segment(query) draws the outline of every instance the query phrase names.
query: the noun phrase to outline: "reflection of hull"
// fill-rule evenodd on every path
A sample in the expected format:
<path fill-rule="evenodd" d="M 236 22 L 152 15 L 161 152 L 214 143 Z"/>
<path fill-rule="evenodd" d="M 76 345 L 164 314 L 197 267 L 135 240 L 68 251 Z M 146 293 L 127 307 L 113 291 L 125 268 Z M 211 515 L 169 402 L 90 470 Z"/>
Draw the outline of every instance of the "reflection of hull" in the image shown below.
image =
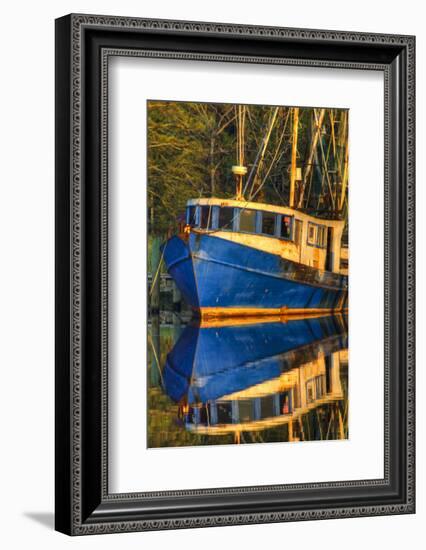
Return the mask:
<path fill-rule="evenodd" d="M 253 315 L 277 313 L 285 311 L 337 311 L 347 307 L 347 277 L 335 273 L 324 271 L 285 259 L 277 255 L 234 242 L 205 234 L 198 234 L 191 232 L 187 242 L 177 237 L 171 238 L 164 246 L 164 257 L 168 270 L 187 301 L 194 309 L 201 312 L 202 317 L 249 314 Z"/>
<path fill-rule="evenodd" d="M 340 315 L 314 318 L 296 319 L 283 323 L 279 322 L 221 326 L 214 325 L 210 327 L 188 326 L 168 356 L 163 372 L 163 382 L 166 393 L 176 402 L 193 405 L 206 403 L 279 377 L 282 373 L 316 358 L 320 352 L 325 355 L 347 347 L 347 331 L 346 318 Z"/>

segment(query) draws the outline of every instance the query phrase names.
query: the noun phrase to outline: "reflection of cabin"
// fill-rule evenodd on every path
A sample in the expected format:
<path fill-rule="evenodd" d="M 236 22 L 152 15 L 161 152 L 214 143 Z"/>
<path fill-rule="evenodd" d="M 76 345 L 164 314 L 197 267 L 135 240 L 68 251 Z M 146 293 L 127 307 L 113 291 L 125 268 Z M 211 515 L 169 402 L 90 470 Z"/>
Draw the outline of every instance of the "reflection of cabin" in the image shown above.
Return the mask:
<path fill-rule="evenodd" d="M 297 367 L 283 373 L 277 378 L 269 380 L 244 390 L 227 395 L 215 401 L 211 401 L 204 405 L 187 407 L 186 414 L 186 427 L 197 434 L 214 435 L 222 435 L 233 432 L 238 438 L 238 434 L 245 431 L 256 431 L 288 424 L 291 431 L 293 429 L 292 422 L 299 419 L 308 412 L 322 405 L 333 403 L 344 399 L 340 376 L 340 363 L 347 360 L 347 350 L 336 351 L 329 354 L 326 343 L 320 350 L 317 357 Z"/>
<path fill-rule="evenodd" d="M 340 250 L 344 221 L 321 219 L 290 208 L 253 202 L 207 198 L 187 201 L 186 224 L 197 231 L 213 232 L 215 236 L 271 253 L 296 262 L 323 270 L 340 273 Z"/>

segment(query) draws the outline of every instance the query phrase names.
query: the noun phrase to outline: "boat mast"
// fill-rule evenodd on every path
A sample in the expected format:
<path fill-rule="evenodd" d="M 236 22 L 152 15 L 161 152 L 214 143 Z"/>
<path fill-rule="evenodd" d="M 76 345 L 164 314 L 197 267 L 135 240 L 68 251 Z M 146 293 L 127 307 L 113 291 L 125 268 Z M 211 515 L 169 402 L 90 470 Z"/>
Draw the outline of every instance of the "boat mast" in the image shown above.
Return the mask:
<path fill-rule="evenodd" d="M 238 165 L 232 166 L 232 171 L 236 178 L 236 200 L 244 200 L 243 193 L 243 176 L 247 173 L 247 169 L 244 165 L 244 146 L 245 124 L 246 109 L 245 105 L 239 105 L 236 107 L 237 113 L 236 112 L 237 130 L 237 140 L 236 144 L 237 150 L 237 159 Z"/>
<path fill-rule="evenodd" d="M 299 112 L 299 108 L 295 107 L 297 108 L 293 108 L 293 121 L 292 144 L 291 164 L 290 185 L 290 191 L 289 206 L 294 209 L 295 197 L 295 184 L 297 176 L 297 167 L 296 163 L 297 159 L 297 150 L 298 134 Z"/>
<path fill-rule="evenodd" d="M 231 168 L 236 178 L 236 199 L 242 201 L 247 200 L 252 201 L 258 196 L 266 182 L 274 164 L 279 162 L 284 151 L 280 153 L 280 149 L 288 122 L 292 124 L 290 132 L 289 193 L 288 203 L 291 208 L 315 208 L 328 208 L 345 216 L 346 195 L 348 186 L 348 144 L 347 140 L 348 114 L 344 109 L 338 117 L 333 109 L 312 109 L 310 138 L 306 144 L 303 129 L 305 125 L 303 108 L 293 107 L 285 110 L 279 107 L 271 108 L 263 137 L 254 162 L 243 186 L 247 170 L 245 163 L 245 145 L 246 115 L 250 116 L 247 105 L 236 105 L 235 110 L 236 132 L 236 154 L 237 164 Z M 271 141 L 271 137 L 280 120 L 282 120 L 280 134 L 277 138 L 278 143 L 265 173 L 265 164 L 268 146 Z M 306 159 L 303 167 L 297 166 L 300 155 Z M 301 136 L 299 130 L 299 124 L 301 129 Z"/>

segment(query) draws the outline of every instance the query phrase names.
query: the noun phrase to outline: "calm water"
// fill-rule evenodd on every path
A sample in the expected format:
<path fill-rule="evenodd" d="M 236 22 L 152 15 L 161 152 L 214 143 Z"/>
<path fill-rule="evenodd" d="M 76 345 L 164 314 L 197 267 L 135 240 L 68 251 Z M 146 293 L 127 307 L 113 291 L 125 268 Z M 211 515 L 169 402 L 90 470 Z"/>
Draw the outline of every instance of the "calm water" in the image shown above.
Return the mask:
<path fill-rule="evenodd" d="M 183 324 L 176 315 L 171 317 L 169 325 L 161 324 L 159 318 L 153 319 L 148 331 L 148 447 L 154 447 L 344 439 L 348 437 L 348 357 L 347 318 L 342 315 L 334 316 L 289 318 L 285 321 L 260 319 L 236 320 L 201 326 L 196 323 Z"/>

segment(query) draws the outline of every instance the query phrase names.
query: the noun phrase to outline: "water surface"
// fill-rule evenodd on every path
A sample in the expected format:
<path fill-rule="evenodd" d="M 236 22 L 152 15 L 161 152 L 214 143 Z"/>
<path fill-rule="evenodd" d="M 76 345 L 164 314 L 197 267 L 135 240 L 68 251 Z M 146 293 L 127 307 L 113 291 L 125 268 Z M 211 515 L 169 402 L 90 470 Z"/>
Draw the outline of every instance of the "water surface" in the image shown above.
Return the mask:
<path fill-rule="evenodd" d="M 171 316 L 167 324 L 160 322 L 160 317 L 152 317 L 148 332 L 148 447 L 158 447 L 279 442 L 344 439 L 348 437 L 348 352 L 347 317 L 342 315 L 310 317 L 297 317 L 282 319 L 246 318 L 200 324 L 194 321 L 185 325 L 177 314 Z"/>

